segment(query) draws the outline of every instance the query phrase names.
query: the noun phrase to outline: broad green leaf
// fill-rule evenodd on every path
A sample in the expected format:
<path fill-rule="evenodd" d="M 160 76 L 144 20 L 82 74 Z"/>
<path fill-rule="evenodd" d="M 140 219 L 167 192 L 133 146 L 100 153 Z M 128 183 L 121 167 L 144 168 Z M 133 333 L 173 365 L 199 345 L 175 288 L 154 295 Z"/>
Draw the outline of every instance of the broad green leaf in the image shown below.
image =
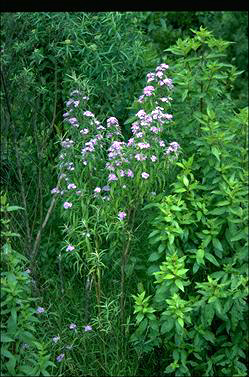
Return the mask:
<path fill-rule="evenodd" d="M 176 281 L 175 279 L 175 282 L 176 286 L 184 292 L 184 287 L 182 281 L 177 279 Z"/>
<path fill-rule="evenodd" d="M 184 327 L 184 322 L 182 318 L 178 317 L 177 320 L 177 321 L 182 328 Z"/>
<path fill-rule="evenodd" d="M 213 246 L 217 249 L 221 251 L 223 251 L 223 248 L 221 243 L 217 238 L 213 238 L 212 240 Z"/>
<path fill-rule="evenodd" d="M 163 323 L 161 327 L 161 334 L 163 334 L 170 331 L 173 328 L 174 324 L 174 320 L 171 318 L 167 318 Z"/>
<path fill-rule="evenodd" d="M 1 342 L 10 342 L 14 341 L 14 339 L 8 335 L 7 334 L 3 334 L 2 332 L 1 337 Z"/>
<path fill-rule="evenodd" d="M 211 150 L 212 154 L 216 157 L 219 162 L 220 160 L 220 156 L 219 158 L 220 153 L 216 147 L 212 146 Z"/>
<path fill-rule="evenodd" d="M 189 181 L 187 177 L 185 176 L 183 176 L 183 182 L 186 187 L 188 187 L 189 183 Z"/>
<path fill-rule="evenodd" d="M 153 252 L 149 257 L 148 261 L 154 261 L 158 260 L 161 256 L 158 252 Z"/>
<path fill-rule="evenodd" d="M 204 259 L 204 254 L 205 254 L 203 249 L 198 249 L 196 255 L 196 259 L 198 264 L 204 264 L 203 257 Z"/>
<path fill-rule="evenodd" d="M 214 256 L 208 252 L 205 252 L 205 258 L 215 265 L 217 266 L 221 266 L 220 265 Z"/>
<path fill-rule="evenodd" d="M 214 204 L 217 206 L 226 206 L 230 205 L 230 202 L 226 200 L 221 201 Z"/>

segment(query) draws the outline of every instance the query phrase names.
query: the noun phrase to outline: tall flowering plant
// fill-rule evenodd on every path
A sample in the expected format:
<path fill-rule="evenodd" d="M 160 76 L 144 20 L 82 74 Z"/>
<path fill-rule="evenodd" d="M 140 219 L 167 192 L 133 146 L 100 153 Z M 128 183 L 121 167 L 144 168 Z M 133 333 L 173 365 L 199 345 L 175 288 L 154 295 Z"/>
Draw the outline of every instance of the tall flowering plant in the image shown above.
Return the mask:
<path fill-rule="evenodd" d="M 99 302 L 101 294 L 101 273 L 104 266 L 103 257 L 107 250 L 110 254 L 121 249 L 121 292 L 124 286 L 124 268 L 128 258 L 130 238 L 138 208 L 143 204 L 145 199 L 149 201 L 157 194 L 163 191 L 167 186 L 167 175 L 171 166 L 177 158 L 180 148 L 178 142 L 165 139 L 166 129 L 172 125 L 173 115 L 169 112 L 172 99 L 169 95 L 173 88 L 173 82 L 167 75 L 168 65 L 163 63 L 157 67 L 155 71 L 147 73 L 147 82 L 141 95 L 136 102 L 136 113 L 131 122 L 131 137 L 125 141 L 117 118 L 113 116 L 108 118 L 105 124 L 101 124 L 90 110 L 85 107 L 88 98 L 77 90 L 72 92 L 66 104 L 67 111 L 63 115 L 67 131 L 65 137 L 61 142 L 62 149 L 59 158 L 59 168 L 62 179 L 61 187 L 52 189 L 53 195 L 60 195 L 62 200 L 61 206 L 66 222 L 65 228 L 66 238 L 64 256 L 72 261 L 79 271 L 86 268 L 89 273 L 93 274 L 95 283 L 97 302 Z"/>

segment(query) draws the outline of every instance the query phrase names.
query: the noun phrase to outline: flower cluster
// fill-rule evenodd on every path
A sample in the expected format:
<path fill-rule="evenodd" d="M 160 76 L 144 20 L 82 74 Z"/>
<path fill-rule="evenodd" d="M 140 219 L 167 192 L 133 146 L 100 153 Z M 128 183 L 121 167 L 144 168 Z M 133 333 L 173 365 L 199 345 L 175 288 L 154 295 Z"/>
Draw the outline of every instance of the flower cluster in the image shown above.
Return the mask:
<path fill-rule="evenodd" d="M 86 196 L 101 205 L 106 201 L 110 201 L 109 208 L 115 208 L 116 213 L 115 218 L 124 221 L 127 216 L 125 210 L 134 196 L 151 197 L 152 193 L 160 191 L 165 183 L 165 170 L 179 152 L 180 145 L 175 141 L 169 143 L 166 139 L 166 131 L 172 123 L 173 116 L 169 111 L 172 99 L 168 94 L 173 88 L 173 82 L 166 74 L 169 68 L 168 64 L 162 63 L 154 71 L 147 74 L 147 81 L 142 94 L 135 103 L 135 119 L 131 125 L 131 135 L 128 140 L 124 141 L 118 119 L 113 116 L 108 117 L 105 125 L 100 124 L 93 113 L 87 109 L 80 109 L 80 104 L 88 98 L 76 90 L 71 93 L 69 99 L 66 103 L 67 111 L 63 114 L 64 120 L 69 128 L 68 137 L 61 142 L 62 152 L 59 157 L 60 161 L 61 174 L 63 175 L 62 186 L 60 190 L 56 187 L 51 190 L 52 194 L 60 194 L 66 197 L 63 204 L 65 216 L 70 216 L 71 208 L 74 212 L 74 201 L 81 200 L 82 196 Z M 72 245 L 67 243 L 66 250 L 69 254 L 76 248 Z M 111 202 L 116 201 L 115 207 Z M 171 154 L 174 158 L 169 158 Z"/>

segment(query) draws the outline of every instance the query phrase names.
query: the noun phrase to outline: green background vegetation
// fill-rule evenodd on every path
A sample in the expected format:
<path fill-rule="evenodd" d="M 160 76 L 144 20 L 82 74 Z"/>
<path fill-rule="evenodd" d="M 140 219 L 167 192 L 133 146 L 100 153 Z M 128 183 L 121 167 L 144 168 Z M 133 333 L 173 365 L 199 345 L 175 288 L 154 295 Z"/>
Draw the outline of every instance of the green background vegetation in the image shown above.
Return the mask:
<path fill-rule="evenodd" d="M 185 11 L 181 12 L 22 12 L 1 14 L 1 179 L 2 315 L 2 375 L 114 375 L 195 375 L 190 370 L 208 376 L 247 376 L 248 326 L 245 321 L 248 316 L 248 195 L 248 12 Z M 67 131 L 63 119 L 65 104 L 71 90 L 77 88 L 90 98 L 86 108 L 93 112 L 102 124 L 112 115 L 118 119 L 125 140 L 131 136 L 130 121 L 137 110 L 135 102 L 146 83 L 146 74 L 163 62 L 169 64 L 175 88 L 172 109 L 175 127 L 166 134 L 167 140 L 177 140 L 183 152 L 167 177 L 169 184 L 151 203 L 141 203 L 135 222 L 131 245 L 132 253 L 125 270 L 125 315 L 120 321 L 120 254 L 105 253 L 104 263 L 113 266 L 109 269 L 100 268 L 104 293 L 99 304 L 93 290 L 89 291 L 87 278 L 60 256 L 64 234 L 64 222 L 59 208 L 55 204 L 43 230 L 42 225 L 51 206 L 51 190 L 57 183 L 57 169 L 60 141 Z M 53 344 L 50 339 L 59 333 L 62 345 L 73 345 L 69 355 L 62 363 L 56 363 L 55 358 L 61 351 L 59 344 Z M 78 335 L 67 329 L 70 322 L 86 324 L 90 321 L 95 331 Z M 34 308 L 40 305 L 50 310 L 38 319 Z M 201 26 L 212 33 L 213 39 L 208 34 L 194 34 Z M 23 271 L 32 267 L 32 277 Z M 30 345 L 29 351 L 23 350 L 23 344 Z"/>

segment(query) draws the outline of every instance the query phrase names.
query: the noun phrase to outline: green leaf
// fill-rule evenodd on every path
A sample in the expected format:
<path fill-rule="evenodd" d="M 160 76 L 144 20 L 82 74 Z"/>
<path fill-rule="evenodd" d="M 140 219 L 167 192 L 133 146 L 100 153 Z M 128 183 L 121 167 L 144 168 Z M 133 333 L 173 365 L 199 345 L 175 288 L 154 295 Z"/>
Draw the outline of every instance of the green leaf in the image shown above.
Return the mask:
<path fill-rule="evenodd" d="M 153 252 L 149 257 L 148 261 L 152 261 L 150 262 L 158 260 L 161 256 L 158 252 Z"/>
<path fill-rule="evenodd" d="M 243 239 L 247 239 L 247 236 L 245 232 L 244 231 L 240 231 L 237 235 L 231 238 L 231 242 L 233 242 Z"/>
<path fill-rule="evenodd" d="M 148 321 L 147 318 L 143 319 L 136 331 L 136 333 L 140 335 L 141 336 L 145 330 L 147 326 L 148 322 Z"/>
<path fill-rule="evenodd" d="M 206 331 L 202 333 L 203 337 L 207 340 L 213 343 L 214 345 L 215 341 L 215 337 L 213 333 L 207 330 Z"/>
<path fill-rule="evenodd" d="M 203 261 L 204 255 L 205 254 L 203 249 L 198 249 L 196 255 L 196 260 L 198 264 L 204 264 L 204 259 Z"/>
<path fill-rule="evenodd" d="M 183 182 L 186 187 L 188 187 L 189 183 L 189 180 L 188 179 L 184 174 L 183 178 Z"/>
<path fill-rule="evenodd" d="M 214 204 L 217 206 L 226 206 L 230 205 L 230 202 L 226 200 L 221 201 Z"/>
<path fill-rule="evenodd" d="M 177 320 L 179 324 L 183 329 L 184 326 L 184 322 L 182 318 L 178 317 Z"/>
<path fill-rule="evenodd" d="M 174 320 L 171 318 L 167 318 L 163 323 L 161 327 L 161 334 L 163 334 L 167 332 L 171 331 L 174 325 Z"/>
<path fill-rule="evenodd" d="M 176 281 L 175 279 L 175 282 L 176 286 L 184 292 L 184 287 L 182 281 L 177 279 Z"/>
<path fill-rule="evenodd" d="M 212 240 L 213 246 L 217 249 L 221 251 L 223 251 L 223 247 L 221 243 L 217 238 L 213 238 Z"/>
<path fill-rule="evenodd" d="M 220 265 L 214 256 L 208 252 L 205 252 L 205 258 L 209 260 L 210 262 L 219 267 Z"/>
<path fill-rule="evenodd" d="M 215 209 L 209 212 L 209 214 L 218 215 L 220 215 L 227 212 L 227 208 L 215 208 Z"/>
<path fill-rule="evenodd" d="M 6 334 L 3 334 L 2 332 L 1 337 L 1 342 L 11 342 L 15 340 Z"/>
<path fill-rule="evenodd" d="M 21 209 L 25 209 L 23 207 L 17 206 L 8 206 L 6 209 L 6 211 L 13 211 Z"/>

